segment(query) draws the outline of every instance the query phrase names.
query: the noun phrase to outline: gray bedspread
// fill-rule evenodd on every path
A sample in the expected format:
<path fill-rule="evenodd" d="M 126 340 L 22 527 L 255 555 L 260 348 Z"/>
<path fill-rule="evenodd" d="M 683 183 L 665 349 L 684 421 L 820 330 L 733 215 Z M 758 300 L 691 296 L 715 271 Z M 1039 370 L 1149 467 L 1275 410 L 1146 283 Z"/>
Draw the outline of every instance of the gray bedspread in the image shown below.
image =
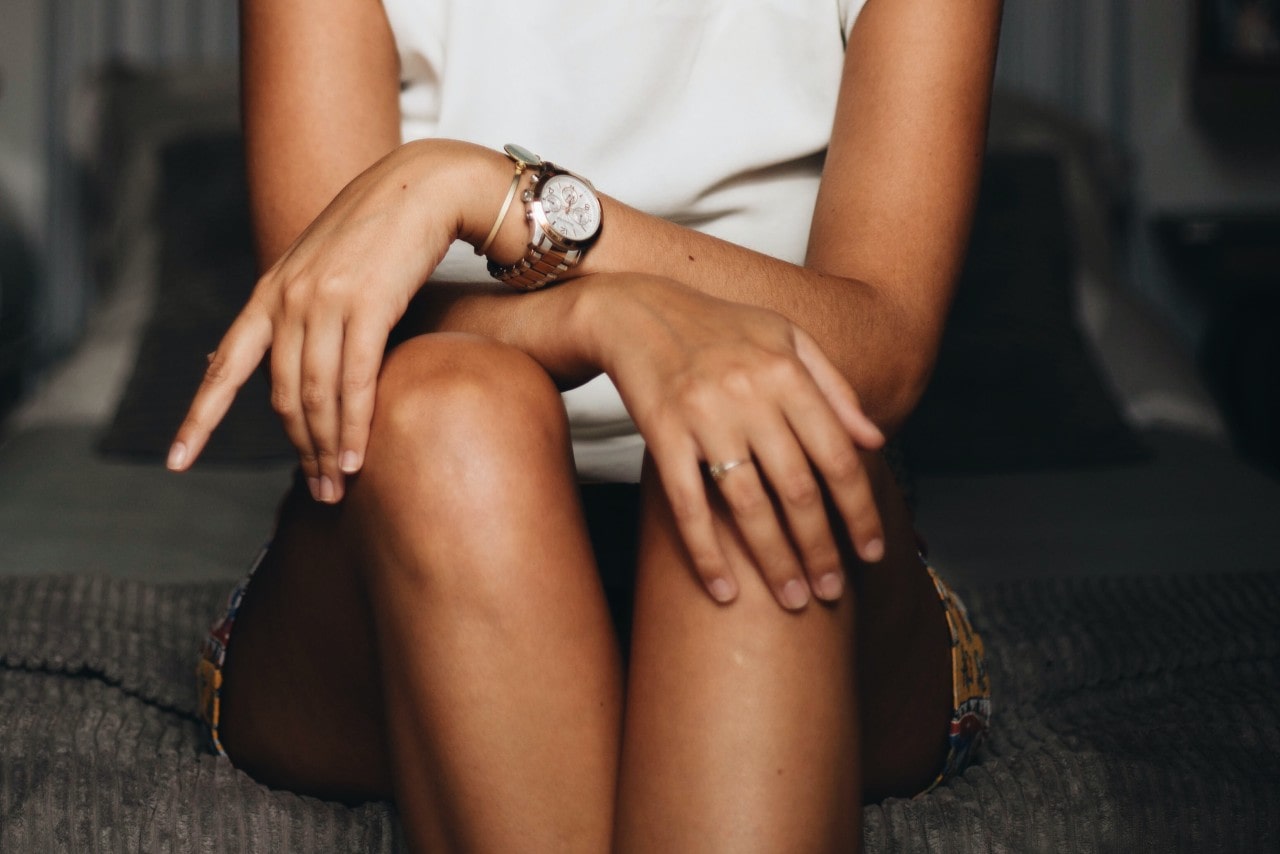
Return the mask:
<path fill-rule="evenodd" d="M 868 851 L 1275 851 L 1280 844 L 1280 573 L 1206 577 L 1046 579 L 988 584 L 965 591 L 974 621 L 986 636 L 996 699 L 995 730 L 978 763 L 957 780 L 915 800 L 893 800 L 864 809 Z M 162 584 L 88 577 L 0 578 L 0 850 L 10 852 L 81 851 L 400 851 L 393 809 L 381 803 L 349 808 L 267 789 L 205 752 L 194 716 L 193 655 L 202 629 L 225 593 L 224 583 Z"/>

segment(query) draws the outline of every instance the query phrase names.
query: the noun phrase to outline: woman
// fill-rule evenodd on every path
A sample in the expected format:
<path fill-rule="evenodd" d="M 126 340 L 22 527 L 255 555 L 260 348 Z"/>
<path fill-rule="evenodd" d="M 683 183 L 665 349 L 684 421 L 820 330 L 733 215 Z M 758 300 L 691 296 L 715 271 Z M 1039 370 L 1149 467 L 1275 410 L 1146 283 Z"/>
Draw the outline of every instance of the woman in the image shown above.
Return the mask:
<path fill-rule="evenodd" d="M 943 607 L 879 448 L 909 413 L 927 380 L 963 249 L 980 165 L 999 14 L 999 0 L 634 4 L 333 0 L 321 15 L 301 0 L 242 3 L 245 129 L 255 225 L 265 275 L 217 350 L 171 452 L 170 468 L 189 468 L 245 378 L 269 351 L 274 405 L 300 455 L 300 477 L 249 587 L 209 643 L 209 715 L 215 747 L 264 783 L 342 800 L 393 797 L 414 849 L 504 851 L 846 851 L 858 847 L 861 800 L 918 793 L 961 765 L 970 745 L 953 687 L 953 636 L 967 627 Z M 635 606 L 625 666 L 601 584 L 635 568 Z M 539 160 L 538 153 L 592 178 L 599 191 Z M 603 478 L 639 486 L 578 485 Z"/>

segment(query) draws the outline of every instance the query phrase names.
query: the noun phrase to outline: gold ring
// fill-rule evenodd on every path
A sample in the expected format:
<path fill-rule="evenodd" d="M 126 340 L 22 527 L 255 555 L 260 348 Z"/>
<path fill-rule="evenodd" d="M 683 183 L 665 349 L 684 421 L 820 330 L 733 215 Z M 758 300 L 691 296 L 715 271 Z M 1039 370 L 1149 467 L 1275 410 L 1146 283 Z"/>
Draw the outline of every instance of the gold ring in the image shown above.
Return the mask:
<path fill-rule="evenodd" d="M 725 478 L 729 472 L 740 466 L 752 462 L 748 459 L 734 459 L 722 462 L 710 464 L 708 468 L 709 473 L 713 479 L 718 482 Z"/>

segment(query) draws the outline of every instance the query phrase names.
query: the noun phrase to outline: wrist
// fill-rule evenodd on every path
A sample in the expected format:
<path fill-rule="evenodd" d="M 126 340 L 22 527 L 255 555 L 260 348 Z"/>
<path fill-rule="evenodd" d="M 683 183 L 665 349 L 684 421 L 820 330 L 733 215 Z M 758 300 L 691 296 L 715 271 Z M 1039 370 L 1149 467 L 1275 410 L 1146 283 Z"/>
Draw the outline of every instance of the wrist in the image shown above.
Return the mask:
<path fill-rule="evenodd" d="M 583 359 L 595 369 L 607 372 L 609 368 L 609 344 L 614 337 L 609 328 L 611 321 L 616 319 L 618 310 L 618 296 L 616 283 L 610 283 L 610 276 L 590 275 L 577 278 L 565 292 L 572 294 L 572 302 L 566 316 L 566 337 L 577 342 Z"/>
<path fill-rule="evenodd" d="M 521 194 L 530 185 L 531 175 L 527 167 L 517 175 L 514 163 L 502 153 L 478 146 L 467 146 L 472 150 L 469 156 L 459 162 L 454 184 L 462 202 L 459 208 L 458 238 L 478 249 L 489 239 L 490 233 L 495 232 L 484 254 L 491 260 L 504 264 L 512 263 L 523 256 L 529 237 Z M 514 177 L 517 183 L 511 203 L 503 211 L 503 204 L 511 189 Z"/>

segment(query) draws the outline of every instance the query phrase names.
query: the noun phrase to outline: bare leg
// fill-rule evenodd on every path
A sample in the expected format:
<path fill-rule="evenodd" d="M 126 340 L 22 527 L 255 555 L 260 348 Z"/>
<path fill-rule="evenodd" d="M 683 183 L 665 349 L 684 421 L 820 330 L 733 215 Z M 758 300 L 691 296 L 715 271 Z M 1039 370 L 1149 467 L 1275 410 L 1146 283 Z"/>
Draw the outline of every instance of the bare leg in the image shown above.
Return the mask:
<path fill-rule="evenodd" d="M 231 756 L 267 781 L 307 790 L 309 780 L 358 779 L 357 795 L 391 783 L 410 840 L 418 850 L 537 851 L 604 851 L 609 844 L 619 739 L 620 679 L 617 651 L 578 505 L 562 404 L 547 376 L 533 361 L 511 349 L 470 337 L 433 335 L 410 340 L 391 354 L 382 373 L 366 465 L 339 510 L 307 510 L 311 531 L 330 549 L 300 549 L 303 559 L 327 564 L 320 572 L 283 553 L 275 582 L 254 583 L 232 640 L 227 677 L 225 736 Z M 345 739 L 371 751 L 380 742 L 393 745 L 363 771 L 310 767 L 343 753 Z M 334 646 L 351 649 L 334 662 L 318 656 Z M 325 590 L 293 599 L 314 578 Z M 335 635 L 314 646 L 306 631 Z M 358 734 L 337 728 L 343 722 L 363 724 Z M 356 706 L 338 721 L 329 712 Z M 282 550 L 296 534 L 281 531 Z M 335 527 L 320 531 L 327 511 Z M 364 691 L 365 703 L 348 695 Z"/>
<path fill-rule="evenodd" d="M 799 615 L 780 609 L 739 544 L 732 551 L 742 589 L 739 599 L 730 606 L 716 605 L 697 583 L 652 470 L 646 470 L 639 572 L 615 843 L 618 852 L 846 852 L 860 848 L 860 809 L 862 789 L 918 791 L 936 772 L 942 756 L 949 705 L 946 627 L 926 575 L 915 558 L 911 528 L 887 474 L 870 456 L 885 517 L 890 554 L 873 568 L 845 561 L 852 583 L 837 606 L 812 603 Z"/>

